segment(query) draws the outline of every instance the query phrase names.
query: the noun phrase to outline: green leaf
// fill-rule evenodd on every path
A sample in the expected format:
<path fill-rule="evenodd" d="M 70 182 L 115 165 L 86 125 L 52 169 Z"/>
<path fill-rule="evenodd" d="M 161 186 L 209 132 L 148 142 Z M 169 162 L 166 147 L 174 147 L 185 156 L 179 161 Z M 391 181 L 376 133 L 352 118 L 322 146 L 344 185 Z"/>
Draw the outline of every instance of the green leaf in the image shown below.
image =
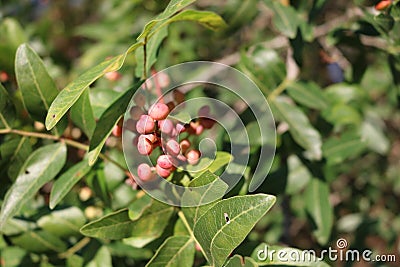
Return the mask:
<path fill-rule="evenodd" d="M 162 267 L 166 266 L 170 267 L 193 266 L 195 253 L 194 240 L 189 236 L 171 236 L 160 246 L 156 253 L 153 257 L 146 265 L 146 267 L 155 267 L 157 266 Z"/>
<path fill-rule="evenodd" d="M 54 182 L 50 195 L 50 201 L 49 205 L 50 209 L 53 209 L 67 194 L 78 181 L 83 177 L 91 170 L 91 166 L 89 166 L 86 158 L 80 162 L 76 164 L 64 173 Z"/>
<path fill-rule="evenodd" d="M 21 91 L 24 104 L 29 113 L 33 119 L 42 122 L 45 120 L 45 115 L 49 109 L 49 106 L 56 97 L 59 92 L 53 80 L 48 73 L 43 62 L 37 54 L 26 44 L 22 44 L 18 49 L 16 53 L 15 65 L 15 69 L 18 85 Z M 57 132 L 58 135 L 62 135 L 63 127 L 60 127 Z M 66 120 L 63 125 L 66 126 Z"/>
<path fill-rule="evenodd" d="M 139 219 L 148 207 L 149 208 L 152 204 L 152 199 L 149 195 L 145 194 L 143 194 L 143 195 L 139 197 L 129 205 L 128 210 L 129 208 L 129 218 L 133 221 Z"/>
<path fill-rule="evenodd" d="M 4 128 L 10 128 L 12 119 L 13 119 L 14 107 L 11 102 L 7 91 L 0 82 L 0 125 L 1 129 Z"/>
<path fill-rule="evenodd" d="M 3 17 L 0 26 L 0 65 L 2 69 L 10 73 L 13 71 L 14 67 L 15 57 L 15 53 L 19 45 L 27 41 L 27 38 L 22 27 L 16 19 L 9 17 Z"/>
<path fill-rule="evenodd" d="M 323 144 L 322 149 L 324 157 L 327 159 L 327 163 L 331 165 L 340 163 L 349 158 L 357 156 L 361 154 L 365 150 L 366 146 L 366 142 L 362 140 L 360 136 L 356 133 L 351 132 L 347 132 L 339 137 L 331 137 Z"/>
<path fill-rule="evenodd" d="M 34 223 L 29 221 L 19 219 L 11 218 L 12 219 L 8 220 L 4 227 L 2 231 L 4 235 L 10 236 L 13 235 L 17 235 L 23 232 L 24 232 L 35 229 L 38 226 Z"/>
<path fill-rule="evenodd" d="M 278 31 L 292 39 L 296 37 L 297 29 L 301 22 L 298 17 L 296 10 L 290 6 L 285 6 L 278 1 L 270 0 L 264 0 L 267 6 L 272 9 L 273 13 L 273 22 Z"/>
<path fill-rule="evenodd" d="M 137 39 L 138 40 L 144 39 L 148 37 L 150 33 L 154 33 L 155 32 L 160 28 L 156 27 L 161 24 L 164 20 L 170 17 L 179 11 L 188 6 L 196 1 L 197 0 L 171 0 L 168 5 L 161 14 L 160 13 L 157 17 L 146 24 L 143 30 Z"/>
<path fill-rule="evenodd" d="M 156 62 L 156 58 L 159 47 L 164 39 L 168 36 L 168 31 L 167 26 L 173 22 L 184 21 L 192 21 L 197 22 L 202 25 L 214 31 L 219 30 L 227 26 L 224 20 L 220 16 L 213 12 L 207 11 L 185 10 L 169 18 L 165 17 L 164 19 L 158 19 L 158 22 L 154 24 L 152 31 L 148 32 L 147 38 L 149 39 L 146 45 L 146 52 L 147 56 L 146 63 L 146 68 L 144 71 L 144 53 L 142 49 L 137 50 L 136 54 L 137 64 L 136 72 L 136 76 L 141 77 L 145 77 L 144 72 L 148 73 L 152 65 Z M 148 25 L 153 25 L 151 21 Z M 184 7 L 181 6 L 180 9 Z"/>
<path fill-rule="evenodd" d="M 308 119 L 302 110 L 295 106 L 287 102 L 281 97 L 277 97 L 271 104 L 271 108 L 275 116 L 281 121 L 286 122 L 289 126 L 289 130 L 293 139 L 301 146 L 306 150 L 305 155 L 310 159 L 316 160 L 320 160 L 322 156 L 321 148 L 322 144 L 321 138 L 319 132 L 314 129 L 310 123 Z"/>
<path fill-rule="evenodd" d="M 302 163 L 298 157 L 294 155 L 290 155 L 287 160 L 288 170 L 289 171 L 287 179 L 286 189 L 286 193 L 290 195 L 293 194 L 297 193 L 306 187 L 306 186 L 309 182 L 311 178 L 311 174 L 307 168 Z"/>
<path fill-rule="evenodd" d="M 361 122 L 361 116 L 357 110 L 353 107 L 347 104 L 339 103 L 337 104 L 331 105 L 329 108 L 323 111 L 322 116 L 328 121 L 337 127 L 343 126 L 346 125 L 354 125 L 352 124 L 359 125 Z"/>
<path fill-rule="evenodd" d="M 88 267 L 112 267 L 112 259 L 111 254 L 107 247 L 103 246 L 97 251 L 97 252 L 95 256 L 92 261 L 91 261 L 85 266 Z"/>
<path fill-rule="evenodd" d="M 243 53 L 241 57 L 239 68 L 254 81 L 258 85 L 265 95 L 267 95 L 280 84 L 282 83 L 286 76 L 286 67 L 284 63 L 277 52 L 271 49 L 268 49 L 260 45 L 256 45 L 250 54 Z"/>
<path fill-rule="evenodd" d="M 380 13 L 374 17 L 374 21 L 377 23 L 375 25 L 381 28 L 383 31 L 388 32 L 392 29 L 395 23 L 395 22 L 394 18 L 390 15 L 388 14 Z"/>
<path fill-rule="evenodd" d="M 61 210 L 54 211 L 49 214 L 42 217 L 37 221 L 39 227 L 56 236 L 61 237 L 67 237 L 73 235 L 79 234 L 79 230 L 84 224 L 86 220 L 84 214 L 79 208 L 75 207 L 72 207 Z"/>
<path fill-rule="evenodd" d="M 329 201 L 329 187 L 327 183 L 317 178 L 313 178 L 311 182 L 308 186 L 305 192 L 306 210 L 313 220 L 317 229 L 313 233 L 317 240 L 319 244 L 324 245 L 328 242 L 330 236 L 333 223 L 333 208 Z"/>
<path fill-rule="evenodd" d="M 93 113 L 95 118 L 97 118 L 101 117 L 102 113 L 109 107 L 110 103 L 113 103 L 119 96 L 121 94 L 113 90 L 107 89 L 101 89 L 95 88 L 90 90 L 89 91 L 90 96 L 90 100 L 92 107 Z"/>
<path fill-rule="evenodd" d="M 364 121 L 360 130 L 360 132 L 361 140 L 365 141 L 365 142 L 369 149 L 378 153 L 382 155 L 386 155 L 389 150 L 390 146 L 390 144 L 387 136 L 383 130 L 382 121 L 378 121 L 378 122 L 371 120 L 368 120 Z"/>
<path fill-rule="evenodd" d="M 22 266 L 24 259 L 27 255 L 25 254 L 28 254 L 27 251 L 21 248 L 12 246 L 10 246 L 3 249 L 2 249 L 0 257 L 0 261 L 5 262 L 4 267 L 15 267 Z"/>
<path fill-rule="evenodd" d="M 70 256 L 69 256 L 66 261 L 66 267 L 83 267 L 84 260 L 81 256 L 74 254 Z"/>
<path fill-rule="evenodd" d="M 31 199 L 43 185 L 55 177 L 65 164 L 66 158 L 66 146 L 62 143 L 55 143 L 57 144 L 48 145 L 40 148 L 31 154 L 22 167 L 20 172 L 15 182 L 8 191 L 3 202 L 0 215 L 0 229 L 1 231 L 8 219 L 18 212 L 24 204 L 31 200 Z"/>
<path fill-rule="evenodd" d="M 329 103 L 322 92 L 321 88 L 314 82 L 297 82 L 295 83 L 291 83 L 286 90 L 289 95 L 297 102 L 307 107 L 319 110 L 322 110 L 328 107 Z"/>
<path fill-rule="evenodd" d="M 52 103 L 47 114 L 46 120 L 45 124 L 47 129 L 52 129 L 64 115 L 68 110 L 79 98 L 87 87 L 106 73 L 118 70 L 123 64 L 127 55 L 135 50 L 144 44 L 140 42 L 138 42 L 129 47 L 125 53 L 112 58 L 103 62 L 87 71 L 80 76 L 69 84 L 60 92 Z"/>
<path fill-rule="evenodd" d="M 204 251 L 206 257 L 210 264 L 217 267 L 222 266 L 229 255 L 245 238 L 252 229 L 259 219 L 261 219 L 273 205 L 276 199 L 274 196 L 263 194 L 238 196 L 223 200 L 218 202 L 201 216 L 194 226 L 194 235 Z"/>
<path fill-rule="evenodd" d="M 30 231 L 16 237 L 11 238 L 12 243 L 21 247 L 29 251 L 39 253 L 50 251 L 62 252 L 67 249 L 66 244 L 60 239 L 52 234 L 42 230 L 36 230 L 34 231 Z"/>
<path fill-rule="evenodd" d="M 12 139 L 5 143 L 0 147 L 1 156 L 4 158 L 8 158 L 10 164 L 7 172 L 12 181 L 15 181 L 22 166 L 26 159 L 28 158 L 32 151 L 32 148 L 28 137 L 18 137 L 13 139 Z"/>
<path fill-rule="evenodd" d="M 318 259 L 318 255 L 314 252 L 310 250 L 305 251 L 295 248 L 272 245 L 272 246 L 265 243 L 262 243 L 254 250 L 251 256 L 257 264 L 257 266 L 282 265 L 286 266 L 323 267 L 329 267 L 328 264 Z"/>
<path fill-rule="evenodd" d="M 227 189 L 228 189 L 228 185 L 224 182 L 217 176 L 213 174 L 209 171 L 206 171 L 200 176 L 194 179 L 189 183 L 188 187 L 195 187 L 199 187 L 207 185 L 204 189 L 199 189 L 199 188 L 195 191 L 187 191 L 183 194 L 182 199 L 182 211 L 184 214 L 191 229 L 197 221 L 209 208 L 215 204 L 214 200 L 211 204 L 209 199 L 221 199 L 224 195 Z M 183 207 L 189 205 L 192 207 Z"/>
<path fill-rule="evenodd" d="M 72 120 L 79 128 L 83 130 L 83 131 L 89 139 L 92 137 L 96 124 L 92 109 L 91 104 L 89 97 L 89 90 L 88 88 L 84 90 L 84 91 L 75 104 L 72 106 L 70 115 Z"/>
<path fill-rule="evenodd" d="M 147 42 L 146 47 L 146 56 L 147 54 L 145 74 L 144 76 L 144 49 L 138 49 L 135 54 L 137 63 L 136 70 L 136 76 L 139 77 L 145 77 L 149 74 L 150 69 L 156 61 L 157 59 L 157 54 L 160 46 L 163 40 L 167 37 L 168 33 L 168 29 L 169 28 L 165 27 L 154 34 L 151 39 Z"/>
<path fill-rule="evenodd" d="M 251 258 L 247 257 L 243 257 L 239 255 L 235 255 L 229 259 L 224 267 L 256 267 L 258 266 L 256 262 Z"/>
<path fill-rule="evenodd" d="M 223 19 L 217 14 L 213 12 L 207 11 L 189 10 L 185 10 L 163 22 L 160 26 L 161 27 L 165 26 L 173 22 L 182 21 L 191 21 L 196 22 L 209 29 L 215 31 L 217 31 L 227 27 L 227 25 Z"/>
<path fill-rule="evenodd" d="M 167 205 L 159 202 L 153 201 L 153 205 L 147 209 L 139 219 L 134 221 L 130 220 L 128 210 L 124 209 L 110 214 L 103 217 L 86 225 L 81 228 L 81 233 L 88 236 L 92 237 L 116 240 L 130 237 L 134 237 L 131 241 L 136 241 L 135 244 L 140 242 L 147 243 L 153 240 L 161 235 L 163 230 L 166 226 L 170 217 L 173 212 L 173 207 Z"/>
<path fill-rule="evenodd" d="M 91 140 L 89 148 L 89 165 L 93 165 L 96 161 L 99 154 L 106 140 L 111 133 L 114 127 L 118 122 L 122 115 L 125 113 L 126 109 L 130 102 L 133 95 L 139 86 L 139 83 L 120 95 L 107 109 L 102 115 L 98 121 Z"/>
<path fill-rule="evenodd" d="M 230 153 L 222 151 L 218 151 L 216 154 L 214 159 L 204 158 L 202 158 L 196 166 L 190 165 L 187 166 L 186 170 L 191 173 L 192 177 L 198 177 L 202 175 L 208 171 L 212 173 L 214 173 L 233 160 L 233 156 Z"/>

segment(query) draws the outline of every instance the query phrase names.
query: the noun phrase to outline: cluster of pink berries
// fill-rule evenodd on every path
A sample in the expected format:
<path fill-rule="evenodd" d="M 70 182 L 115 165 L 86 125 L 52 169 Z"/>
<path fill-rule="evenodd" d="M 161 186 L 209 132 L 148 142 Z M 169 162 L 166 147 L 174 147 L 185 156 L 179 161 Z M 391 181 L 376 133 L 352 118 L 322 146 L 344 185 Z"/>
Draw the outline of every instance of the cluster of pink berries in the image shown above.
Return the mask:
<path fill-rule="evenodd" d="M 149 181 L 155 178 L 157 173 L 160 177 L 167 178 L 179 166 L 185 164 L 189 164 L 193 165 L 197 164 L 201 155 L 200 151 L 192 147 L 192 143 L 187 139 L 191 135 L 200 135 L 205 129 L 209 129 L 214 125 L 215 121 L 210 118 L 210 110 L 209 106 L 203 106 L 198 113 L 199 117 L 186 124 L 176 123 L 172 120 L 167 118 L 170 113 L 175 107 L 176 104 L 181 104 L 184 100 L 184 94 L 178 90 L 173 91 L 174 100 L 165 104 L 160 101 L 151 106 L 146 113 L 144 108 L 145 104 L 144 96 L 138 94 L 133 101 L 137 104 L 130 109 L 130 118 L 126 122 L 125 128 L 138 134 L 135 138 L 133 142 L 140 154 L 148 156 L 160 146 L 161 152 L 157 159 L 155 167 L 151 167 L 148 163 L 142 163 L 138 166 L 137 173 L 139 178 L 144 181 Z M 187 133 L 184 139 L 179 140 L 181 133 Z"/>

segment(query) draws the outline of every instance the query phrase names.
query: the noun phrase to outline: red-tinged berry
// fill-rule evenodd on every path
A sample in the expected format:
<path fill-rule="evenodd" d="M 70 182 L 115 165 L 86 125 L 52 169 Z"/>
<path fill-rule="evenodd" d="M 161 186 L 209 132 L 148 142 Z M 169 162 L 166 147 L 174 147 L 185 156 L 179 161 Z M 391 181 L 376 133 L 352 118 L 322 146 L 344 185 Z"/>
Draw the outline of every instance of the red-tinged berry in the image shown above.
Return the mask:
<path fill-rule="evenodd" d="M 381 1 L 375 5 L 375 9 L 379 11 L 381 11 L 387 9 L 391 4 L 391 0 L 383 0 Z"/>
<path fill-rule="evenodd" d="M 143 110 L 138 106 L 133 106 L 130 110 L 130 115 L 133 120 L 139 120 L 141 115 L 144 115 L 145 114 Z"/>
<path fill-rule="evenodd" d="M 153 145 L 150 140 L 144 137 L 140 136 L 138 140 L 137 148 L 140 154 L 143 155 L 150 155 L 153 150 Z"/>
<path fill-rule="evenodd" d="M 175 107 L 175 106 L 174 102 L 171 101 L 166 104 L 168 106 L 170 113 Z"/>
<path fill-rule="evenodd" d="M 194 165 L 198 163 L 201 153 L 200 155 L 200 151 L 196 150 L 191 150 L 186 153 L 186 157 L 189 164 Z"/>
<path fill-rule="evenodd" d="M 210 115 L 210 107 L 207 105 L 205 105 L 201 107 L 198 112 L 198 116 L 201 117 L 209 117 Z"/>
<path fill-rule="evenodd" d="M 156 171 L 158 175 L 164 178 L 166 178 L 171 174 L 171 170 L 169 169 L 165 169 L 160 166 L 157 163 L 156 167 Z"/>
<path fill-rule="evenodd" d="M 150 80 L 146 80 L 144 84 L 143 82 L 142 88 L 146 90 L 151 90 L 153 86 L 153 82 Z"/>
<path fill-rule="evenodd" d="M 173 167 L 175 163 L 176 166 L 176 163 L 173 157 L 169 155 L 160 155 L 157 160 L 157 164 L 161 167 L 165 169 L 169 169 Z"/>
<path fill-rule="evenodd" d="M 113 72 L 109 72 L 104 75 L 106 79 L 108 79 L 110 81 L 116 81 L 120 79 L 121 79 L 122 75 L 119 72 L 115 71 L 111 71 Z"/>
<path fill-rule="evenodd" d="M 185 96 L 183 92 L 182 94 L 182 92 L 178 90 L 174 90 L 173 92 L 173 96 L 175 100 L 178 104 L 180 104 L 185 101 Z"/>
<path fill-rule="evenodd" d="M 154 121 L 151 116 L 145 115 L 141 115 L 141 116 L 137 123 L 136 124 L 136 129 L 138 133 L 143 134 L 147 134 L 153 132 L 155 129 L 155 125 Z"/>
<path fill-rule="evenodd" d="M 215 122 L 215 120 L 208 118 L 200 118 L 200 120 L 199 121 L 202 126 L 206 129 L 210 129 L 214 126 Z"/>
<path fill-rule="evenodd" d="M 172 121 L 168 119 L 164 119 L 166 120 L 162 120 L 158 121 L 158 126 L 162 133 L 169 135 L 171 135 L 175 127 Z"/>
<path fill-rule="evenodd" d="M 167 105 L 162 103 L 156 103 L 150 108 L 148 114 L 155 120 L 162 120 L 166 119 L 169 113 L 169 109 Z"/>
<path fill-rule="evenodd" d="M 142 135 L 138 138 L 144 138 L 148 139 L 151 143 L 156 143 L 158 140 L 157 136 L 154 134 L 144 134 L 146 135 Z"/>
<path fill-rule="evenodd" d="M 191 142 L 187 139 L 182 139 L 184 140 L 180 141 L 180 146 L 182 153 L 186 153 L 189 148 L 190 148 L 191 144 Z"/>
<path fill-rule="evenodd" d="M 116 137 L 120 137 L 122 134 L 122 127 L 119 125 L 115 125 L 112 131 L 112 134 Z"/>
<path fill-rule="evenodd" d="M 187 160 L 187 158 L 182 154 L 180 154 L 176 156 L 177 159 L 182 162 L 186 162 Z"/>
<path fill-rule="evenodd" d="M 185 131 L 186 129 L 184 125 L 180 123 L 177 123 L 175 127 L 178 134 L 179 134 Z"/>
<path fill-rule="evenodd" d="M 165 88 L 170 85 L 170 80 L 169 76 L 165 73 L 163 72 L 161 72 L 157 74 L 157 79 L 158 83 L 161 88 Z"/>
<path fill-rule="evenodd" d="M 154 178 L 154 174 L 152 172 L 151 168 L 148 164 L 144 163 L 143 163 L 139 165 L 137 170 L 138 172 L 138 176 L 141 180 L 146 181 L 152 180 Z"/>
<path fill-rule="evenodd" d="M 134 102 L 135 102 L 137 106 L 142 107 L 144 107 L 146 103 L 146 98 L 144 94 L 140 93 L 136 93 L 134 96 Z"/>
<path fill-rule="evenodd" d="M 178 156 L 176 155 L 180 154 L 180 147 L 177 141 L 173 139 L 172 139 L 167 142 L 166 147 L 167 152 L 173 156 Z"/>
<path fill-rule="evenodd" d="M 4 82 L 3 83 L 8 81 L 9 79 L 9 75 L 4 71 L 0 71 L 0 82 Z"/>
<path fill-rule="evenodd" d="M 196 128 L 196 135 L 199 135 L 203 133 L 204 129 L 203 125 L 198 125 Z"/>
<path fill-rule="evenodd" d="M 137 132 L 136 127 L 136 123 L 138 122 L 132 119 L 127 119 L 129 120 L 126 120 L 123 126 L 124 128 L 125 129 L 129 131 L 137 133 L 135 132 Z"/>

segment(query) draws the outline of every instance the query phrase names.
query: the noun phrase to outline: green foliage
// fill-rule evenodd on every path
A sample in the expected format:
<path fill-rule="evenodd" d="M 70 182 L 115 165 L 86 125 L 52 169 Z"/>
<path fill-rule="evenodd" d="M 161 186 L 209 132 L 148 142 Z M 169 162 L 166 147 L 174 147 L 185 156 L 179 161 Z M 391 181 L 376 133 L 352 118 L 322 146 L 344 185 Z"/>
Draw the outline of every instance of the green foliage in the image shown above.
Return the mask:
<path fill-rule="evenodd" d="M 377 254 L 398 255 L 398 234 L 400 230 L 399 134 L 400 56 L 400 1 L 395 0 L 384 10 L 373 9 L 378 1 L 270 0 L 197 1 L 193 0 L 79 1 L 2 1 L 0 19 L 0 266 L 57 266 L 80 267 L 109 266 L 314 266 L 338 265 L 327 256 L 320 260 L 318 253 L 306 259 L 285 261 L 263 254 L 265 249 L 292 255 L 311 249 L 318 252 L 336 246 L 337 239 L 345 237 L 349 244 L 347 248 L 361 251 L 367 248 Z M 209 97 L 221 100 L 237 112 L 248 132 L 250 157 L 246 166 L 241 166 L 228 150 L 231 145 L 228 134 L 236 141 L 235 145 L 245 145 L 239 132 L 226 133 L 220 126 L 210 133 L 217 149 L 214 159 L 203 157 L 197 165 L 177 170 L 167 179 L 189 188 L 182 197 L 182 207 L 174 207 L 155 200 L 135 183 L 123 153 L 122 144 L 133 144 L 133 140 L 124 140 L 115 133 L 135 91 L 147 92 L 141 86 L 145 79 L 160 70 L 183 61 L 217 61 L 240 69 L 260 88 L 273 113 L 277 130 L 275 158 L 271 170 L 265 170 L 266 179 L 255 192 L 249 192 L 252 177 L 260 156 L 260 148 L 274 143 L 265 140 L 251 111 L 235 96 L 200 85 L 185 95 L 189 98 Z M 236 174 L 236 168 L 245 170 L 239 182 L 226 194 L 229 180 L 218 179 L 227 166 L 231 174 Z M 187 112 L 174 114 L 175 119 L 187 122 L 191 120 Z M 197 144 L 206 133 L 193 141 Z"/>

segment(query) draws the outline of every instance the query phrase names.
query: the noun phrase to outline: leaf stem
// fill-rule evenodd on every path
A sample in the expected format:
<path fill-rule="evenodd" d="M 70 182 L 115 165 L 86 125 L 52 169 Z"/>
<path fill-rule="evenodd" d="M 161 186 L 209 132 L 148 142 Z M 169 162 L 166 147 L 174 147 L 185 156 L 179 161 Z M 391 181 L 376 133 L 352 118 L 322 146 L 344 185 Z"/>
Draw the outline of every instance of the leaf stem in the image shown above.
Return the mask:
<path fill-rule="evenodd" d="M 197 240 L 193 232 L 193 231 L 189 225 L 189 224 L 183 212 L 181 211 L 179 211 L 178 214 L 179 217 L 182 221 L 186 228 L 190 234 L 191 238 L 198 244 L 201 249 L 201 251 L 205 258 L 207 258 L 205 252 L 204 253 L 203 249 Z"/>
<path fill-rule="evenodd" d="M 87 151 L 89 150 L 89 146 L 70 139 L 63 137 L 58 137 L 53 135 L 42 133 L 32 132 L 15 129 L 7 128 L 5 129 L 0 129 L 0 135 L 3 134 L 14 134 L 22 136 L 33 137 L 43 139 L 58 141 L 63 142 L 68 145 L 75 148 Z M 108 156 L 104 154 L 100 154 L 99 157 L 114 164 L 115 165 L 125 172 L 125 171 L 129 171 L 126 168 L 119 163 Z"/>
<path fill-rule="evenodd" d="M 284 92 L 287 87 L 291 82 L 292 81 L 286 78 L 268 95 L 267 99 L 269 102 L 272 101 L 278 96 L 282 93 Z"/>
<path fill-rule="evenodd" d="M 77 243 L 66 251 L 62 253 L 61 253 L 57 256 L 61 259 L 67 258 L 71 256 L 87 245 L 90 241 L 92 239 L 88 237 L 84 237 Z"/>
<path fill-rule="evenodd" d="M 10 129 L 11 128 L 8 124 L 6 120 L 2 114 L 0 112 L 0 118 L 2 122 L 7 129 Z"/>

